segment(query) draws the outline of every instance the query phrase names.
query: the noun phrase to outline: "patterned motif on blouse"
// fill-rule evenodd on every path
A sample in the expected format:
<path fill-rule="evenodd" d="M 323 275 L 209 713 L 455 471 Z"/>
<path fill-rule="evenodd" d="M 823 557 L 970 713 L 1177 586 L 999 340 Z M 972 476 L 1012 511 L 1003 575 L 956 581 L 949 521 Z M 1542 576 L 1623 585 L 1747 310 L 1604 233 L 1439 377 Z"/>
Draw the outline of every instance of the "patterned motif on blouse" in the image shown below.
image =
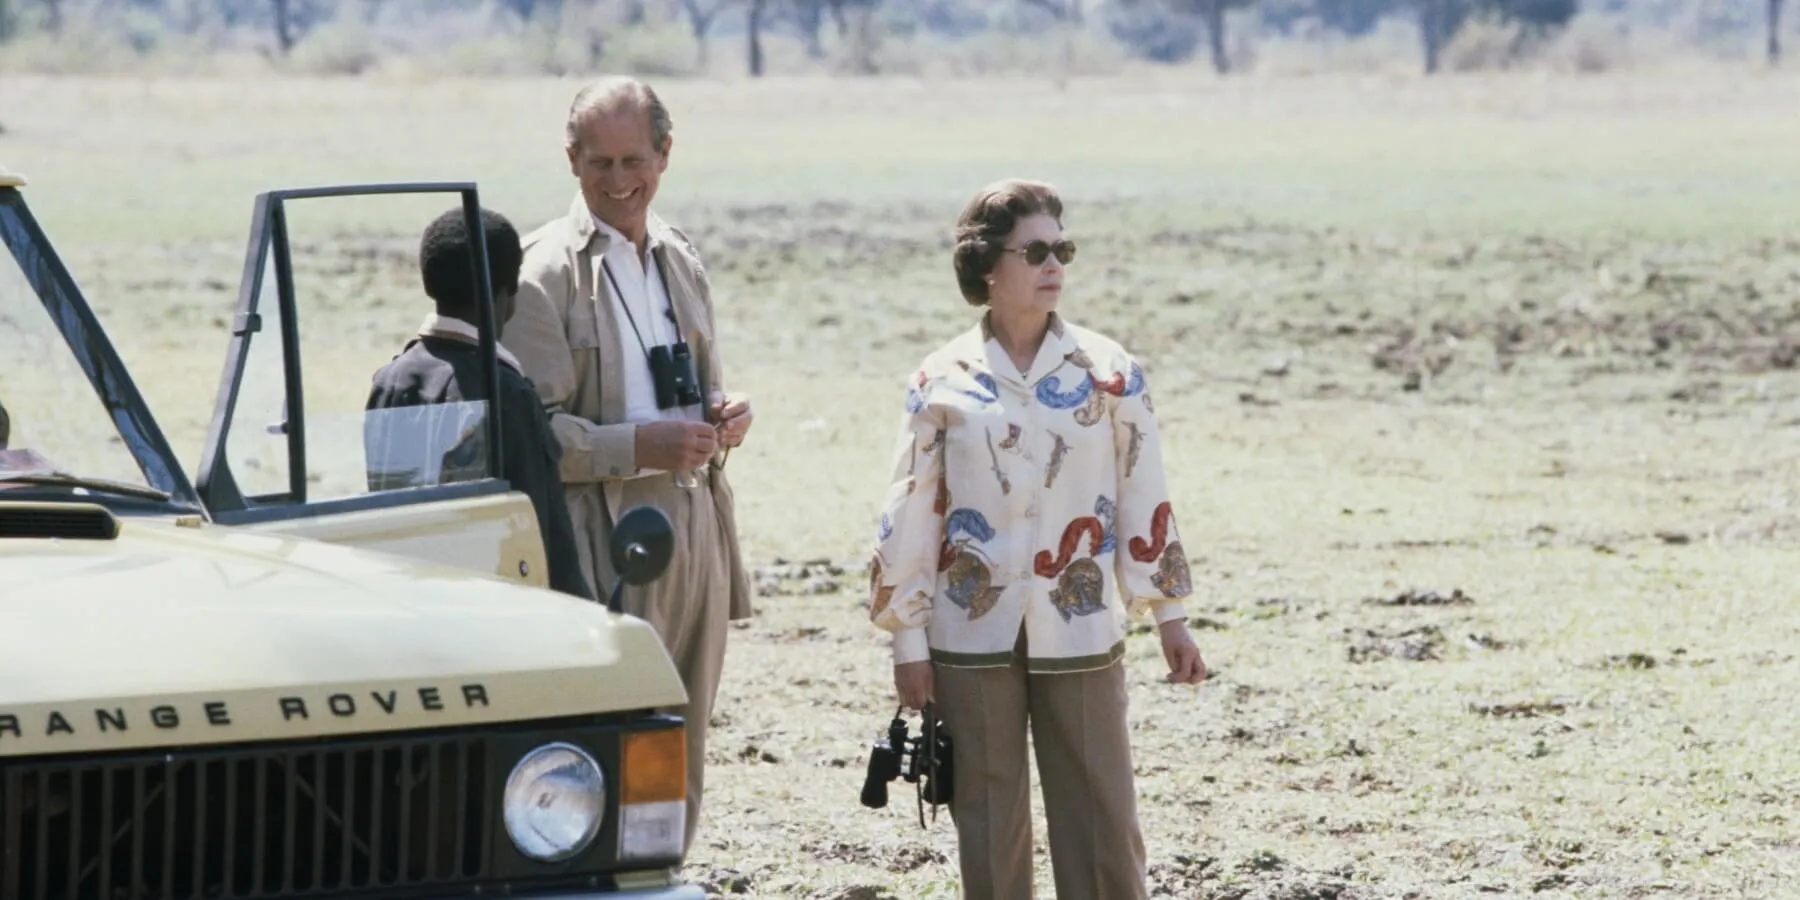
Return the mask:
<path fill-rule="evenodd" d="M 875 625 L 893 634 L 896 663 L 933 659 L 949 666 L 1006 666 L 1023 622 L 1033 671 L 1076 671 L 1108 666 L 1121 656 L 1127 621 L 1154 609 L 1159 622 L 1185 617 L 1182 599 L 1192 593 L 1191 577 L 1167 491 L 1159 436 L 1143 370 L 1127 350 L 1105 336 L 1055 318 L 1029 373 L 1020 377 L 983 321 L 925 358 L 908 382 L 889 488 L 883 500 L 871 565 L 869 613 Z"/>

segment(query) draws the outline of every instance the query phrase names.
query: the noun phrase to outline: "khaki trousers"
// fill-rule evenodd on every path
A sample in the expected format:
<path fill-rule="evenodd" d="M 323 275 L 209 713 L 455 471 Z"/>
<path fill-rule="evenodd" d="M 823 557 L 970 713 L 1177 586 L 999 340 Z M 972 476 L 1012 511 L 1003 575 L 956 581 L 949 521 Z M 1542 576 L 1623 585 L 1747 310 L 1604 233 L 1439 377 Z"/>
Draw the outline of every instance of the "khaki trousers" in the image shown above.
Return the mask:
<path fill-rule="evenodd" d="M 726 536 L 705 481 L 692 488 L 677 487 L 669 474 L 642 477 L 626 482 L 620 514 L 642 504 L 657 507 L 669 517 L 675 534 L 674 550 L 668 570 L 661 578 L 644 586 L 625 586 L 621 594 L 622 611 L 646 620 L 661 638 L 683 680 L 689 698 L 686 706 L 658 710 L 685 718 L 687 792 L 684 849 L 692 845 L 698 826 L 704 785 L 705 744 L 722 668 L 729 622 L 729 571 Z"/>
<path fill-rule="evenodd" d="M 1022 629 L 1012 665 L 1004 668 L 963 669 L 934 664 L 934 704 L 953 744 L 954 780 L 950 810 L 957 832 L 964 900 L 1028 900 L 1033 897 L 1032 835 L 1027 730 L 1028 724 L 1042 785 L 1056 895 L 1060 900 L 1143 900 L 1147 897 L 1145 849 L 1137 816 L 1123 662 L 1098 671 L 1060 674 L 1028 674 L 1023 662 L 1026 644 Z"/>

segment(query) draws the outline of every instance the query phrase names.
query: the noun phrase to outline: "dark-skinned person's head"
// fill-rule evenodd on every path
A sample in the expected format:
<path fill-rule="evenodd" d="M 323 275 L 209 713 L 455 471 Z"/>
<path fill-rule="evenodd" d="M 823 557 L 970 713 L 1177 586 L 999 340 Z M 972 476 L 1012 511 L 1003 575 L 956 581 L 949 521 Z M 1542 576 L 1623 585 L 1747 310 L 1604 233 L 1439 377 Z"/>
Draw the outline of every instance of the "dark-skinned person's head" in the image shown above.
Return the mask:
<path fill-rule="evenodd" d="M 440 315 L 479 325 L 479 294 L 472 264 L 475 254 L 463 207 L 458 206 L 443 213 L 429 224 L 422 235 L 419 254 L 420 273 L 425 293 L 433 300 Z M 520 235 L 505 216 L 485 208 L 480 211 L 489 263 L 489 275 L 497 334 L 512 316 L 523 255 Z"/>

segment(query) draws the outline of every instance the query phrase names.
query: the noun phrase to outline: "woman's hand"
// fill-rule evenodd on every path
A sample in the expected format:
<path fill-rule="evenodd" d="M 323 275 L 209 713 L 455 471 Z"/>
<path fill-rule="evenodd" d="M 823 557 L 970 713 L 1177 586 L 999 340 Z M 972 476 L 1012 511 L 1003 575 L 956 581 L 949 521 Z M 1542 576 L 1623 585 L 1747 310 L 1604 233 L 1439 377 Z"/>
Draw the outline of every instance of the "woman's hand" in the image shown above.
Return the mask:
<path fill-rule="evenodd" d="M 1205 664 L 1184 619 L 1176 619 L 1160 624 L 1162 648 L 1170 669 L 1167 680 L 1174 683 L 1199 684 L 1205 680 L 1207 673 Z"/>
<path fill-rule="evenodd" d="M 933 700 L 933 675 L 930 660 L 911 662 L 894 666 L 895 682 L 899 703 L 905 710 L 922 710 L 925 704 Z"/>

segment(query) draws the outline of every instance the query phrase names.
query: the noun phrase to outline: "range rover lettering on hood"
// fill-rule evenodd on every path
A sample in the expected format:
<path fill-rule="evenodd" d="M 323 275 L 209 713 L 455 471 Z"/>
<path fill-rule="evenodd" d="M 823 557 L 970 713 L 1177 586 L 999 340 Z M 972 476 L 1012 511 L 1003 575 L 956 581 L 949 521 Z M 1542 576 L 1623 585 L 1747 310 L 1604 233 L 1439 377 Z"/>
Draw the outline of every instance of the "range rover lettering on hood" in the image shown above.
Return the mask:
<path fill-rule="evenodd" d="M 234 727 L 234 712 L 242 710 L 226 700 L 190 700 L 179 702 L 135 702 L 129 705 L 53 708 L 25 715 L 0 710 L 0 746 L 9 740 L 131 732 L 135 730 L 175 731 L 188 724 L 219 728 Z M 276 716 L 256 716 L 263 721 L 278 717 L 279 721 L 311 720 L 315 717 L 352 721 L 371 717 L 425 715 L 460 706 L 464 709 L 490 706 L 489 688 L 482 682 L 467 682 L 453 685 L 432 685 L 309 694 L 299 693 L 271 694 L 259 700 L 272 706 Z"/>

